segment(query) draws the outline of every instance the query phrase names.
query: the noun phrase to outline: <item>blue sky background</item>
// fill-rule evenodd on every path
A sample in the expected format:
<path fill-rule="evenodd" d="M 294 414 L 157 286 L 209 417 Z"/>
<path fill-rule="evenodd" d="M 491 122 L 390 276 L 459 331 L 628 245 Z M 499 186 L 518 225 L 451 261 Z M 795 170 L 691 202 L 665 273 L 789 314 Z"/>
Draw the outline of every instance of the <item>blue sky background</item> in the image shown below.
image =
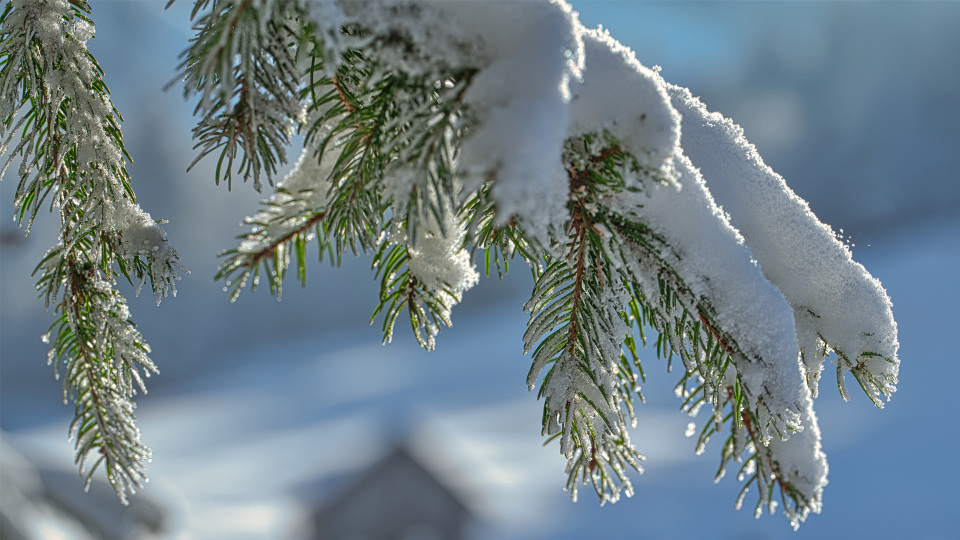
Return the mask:
<path fill-rule="evenodd" d="M 137 196 L 152 216 L 170 219 L 167 231 L 192 272 L 181 284 L 179 296 L 155 307 L 150 296 L 130 301 L 133 313 L 162 372 L 148 381 L 150 394 L 138 400 L 143 438 L 155 451 L 147 493 L 172 508 L 171 528 L 183 538 L 275 538 L 295 534 L 306 507 L 320 503 L 397 441 L 405 441 L 476 509 L 478 538 L 842 538 L 953 538 L 960 525 L 955 509 L 957 423 L 952 389 L 960 375 L 953 338 L 960 295 L 955 279 L 960 257 L 960 169 L 955 155 L 960 143 L 960 2 L 576 2 L 586 24 L 602 23 L 646 65 L 660 65 L 667 80 L 690 87 L 706 104 L 739 122 L 765 158 L 828 224 L 850 236 L 855 257 L 888 287 L 900 330 L 901 384 L 885 410 L 876 410 L 862 394 L 843 404 L 826 373 L 816 405 L 831 469 L 824 510 L 793 533 L 781 515 L 753 519 L 751 510 L 733 511 L 737 480 L 711 481 L 719 458 L 715 443 L 697 457 L 672 390 L 677 374 L 667 374 L 651 351 L 645 367 L 649 377 L 634 439 L 647 454 L 646 473 L 635 479 L 636 496 L 600 509 L 588 491 L 575 506 L 561 490 L 563 461 L 553 447 L 540 447 L 540 405 L 523 384 L 530 360 L 521 355 L 525 315 L 520 309 L 533 284 L 523 269 L 501 283 L 485 278 L 454 312 L 454 327 L 440 334 L 436 352 L 424 353 L 402 332 L 389 347 L 380 347 L 379 327 L 365 324 L 375 304 L 375 284 L 367 259 L 349 260 L 339 270 L 313 264 L 305 290 L 290 284 L 281 304 L 262 291 L 229 305 L 213 277 L 216 251 L 233 246 L 238 224 L 260 197 L 249 185 L 215 187 L 209 161 L 184 174 L 191 160 L 191 107 L 176 89 L 164 93 L 189 34 L 187 1 L 165 12 L 162 1 L 95 1 L 96 39 L 91 43 L 122 115 Z M 29 240 L 9 241 L 17 233 L 9 218 L 17 178 L 9 172 L 0 185 L 0 230 L 5 238 L 0 256 L 0 426 L 31 452 L 69 469 L 72 454 L 65 437 L 73 407 L 63 406 L 40 337 L 53 318 L 34 297 L 30 272 L 57 234 L 54 216 L 41 216 Z"/>

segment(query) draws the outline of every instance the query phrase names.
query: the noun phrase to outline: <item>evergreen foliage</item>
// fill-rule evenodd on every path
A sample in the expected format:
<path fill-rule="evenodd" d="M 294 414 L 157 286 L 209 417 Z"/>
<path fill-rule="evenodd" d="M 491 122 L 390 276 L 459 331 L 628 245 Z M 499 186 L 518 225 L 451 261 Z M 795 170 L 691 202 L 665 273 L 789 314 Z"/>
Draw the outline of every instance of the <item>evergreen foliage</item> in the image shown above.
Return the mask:
<path fill-rule="evenodd" d="M 76 416 L 70 428 L 76 451 L 76 460 L 88 484 L 101 463 L 121 499 L 144 481 L 144 466 L 150 455 L 135 424 L 133 395 L 146 391 L 142 378 L 158 371 L 149 357 L 150 349 L 132 322 L 123 295 L 114 288 L 118 277 L 137 283 L 137 292 L 149 277 L 158 304 L 168 293 L 176 295 L 177 270 L 182 271 L 177 252 L 167 244 L 164 232 L 136 204 L 126 165 L 127 156 L 120 129 L 121 116 L 112 104 L 99 66 L 84 44 L 93 34 L 89 3 L 81 0 L 7 3 L 0 18 L 0 108 L 2 153 L 7 154 L 3 172 L 17 155 L 21 159 L 15 205 L 17 219 L 27 232 L 44 203 L 60 214 L 61 225 L 58 244 L 50 249 L 37 266 L 37 288 L 48 309 L 52 306 L 58 316 L 43 340 L 51 344 L 48 360 L 64 383 L 64 401 L 73 398 Z M 13 141 L 17 145 L 8 153 L 7 148 Z"/>
<path fill-rule="evenodd" d="M 544 400 L 542 431 L 568 459 L 566 488 L 576 500 L 578 485 L 591 485 L 603 503 L 633 493 L 629 469 L 640 471 L 643 457 L 629 438 L 644 377 L 640 346 L 650 346 L 670 369 L 679 356 L 681 410 L 695 416 L 705 404 L 712 410 L 696 441 L 699 454 L 713 437 L 722 439 L 718 481 L 734 462 L 744 483 L 737 507 L 753 484 L 759 493 L 756 515 L 781 503 L 793 527 L 819 509 L 827 471 L 812 403 L 824 357 L 836 346 L 839 385 L 849 370 L 877 406 L 896 389 L 896 330 L 884 291 L 831 235 L 818 240 L 802 272 L 813 273 L 823 252 L 830 276 L 867 301 L 864 308 L 832 308 L 813 292 L 795 294 L 776 273 L 777 250 L 751 248 L 764 242 L 763 224 L 740 232 L 711 196 L 708 158 L 729 154 L 728 161 L 745 166 L 742 177 L 772 175 L 773 197 L 796 198 L 723 120 L 686 125 L 706 109 L 633 59 L 633 54 L 600 31 L 584 29 L 563 3 L 448 4 L 399 0 L 367 3 L 321 1 L 197 0 L 193 13 L 196 32 L 180 66 L 186 97 L 197 99 L 196 162 L 207 156 L 217 159 L 216 182 L 273 180 L 296 133 L 305 135 L 305 147 L 296 165 L 248 220 L 238 247 L 223 252 L 217 279 L 224 281 L 231 301 L 264 279 L 278 298 L 290 267 L 305 284 L 310 246 L 336 266 L 345 254 L 369 253 L 381 290 L 371 321 L 381 319 L 384 343 L 405 316 L 421 346 L 431 350 L 442 327 L 451 325 L 451 310 L 479 277 L 472 261 L 480 257 L 486 275 L 506 273 L 518 255 L 535 276 L 523 349 L 533 361 L 526 383 Z M 113 281 L 151 278 L 157 299 L 172 291 L 180 265 L 162 233 L 134 204 L 116 112 L 85 40 L 92 35 L 88 4 L 82 1 L 17 0 L 2 14 L 2 134 L 23 160 L 16 206 L 28 228 L 47 194 L 63 220 L 60 242 L 38 266 L 38 288 L 58 313 L 49 360 L 65 370 L 65 395 L 72 392 L 78 412 L 74 427 L 79 462 L 97 453 L 119 495 L 139 485 L 148 455 L 133 422 L 133 393 L 155 368 Z M 828 232 L 800 201 L 783 214 Z M 536 71 L 508 82 L 494 76 L 498 69 Z M 838 312 L 855 321 L 848 326 L 818 327 Z"/>

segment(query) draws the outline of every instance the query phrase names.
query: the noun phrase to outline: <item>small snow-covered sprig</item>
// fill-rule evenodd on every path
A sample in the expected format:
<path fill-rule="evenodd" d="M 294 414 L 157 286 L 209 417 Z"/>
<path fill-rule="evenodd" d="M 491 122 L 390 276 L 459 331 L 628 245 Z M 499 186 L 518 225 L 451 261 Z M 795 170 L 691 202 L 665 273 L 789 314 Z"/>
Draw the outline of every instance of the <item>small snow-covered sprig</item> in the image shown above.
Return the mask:
<path fill-rule="evenodd" d="M 568 489 L 575 500 L 577 495 L 576 482 L 591 482 L 602 502 L 616 502 L 623 488 L 630 496 L 633 489 L 625 471 L 626 464 L 639 471 L 642 457 L 629 439 L 621 406 L 628 407 L 633 418 L 632 399 L 622 394 L 620 375 L 621 345 L 629 330 L 620 315 L 625 297 L 609 281 L 612 276 L 607 276 L 605 286 L 597 273 L 602 271 L 586 260 L 588 249 L 577 248 L 573 261 L 558 261 L 550 264 L 537 281 L 533 296 L 524 308 L 532 313 L 524 339 L 526 352 L 533 350 L 533 362 L 526 382 L 532 389 L 540 372 L 549 366 L 538 395 L 544 398 L 542 435 L 559 438 L 561 451 L 567 458 Z"/>
<path fill-rule="evenodd" d="M 345 52 L 332 77 L 316 77 L 316 69 L 310 70 L 310 83 L 305 92 L 308 105 L 305 129 L 308 144 L 319 148 L 320 153 L 335 151 L 339 154 L 333 170 L 332 220 L 338 222 L 346 238 L 354 238 L 364 251 L 371 247 L 369 229 L 359 226 L 363 221 L 357 213 L 369 211 L 368 204 L 391 205 L 394 211 L 391 221 L 404 221 L 411 244 L 419 237 L 420 223 L 432 220 L 443 228 L 449 220 L 447 212 L 459 212 L 461 205 L 459 198 L 460 186 L 456 184 L 458 151 L 465 129 L 469 124 L 469 111 L 463 100 L 476 69 L 437 66 L 416 75 L 390 69 L 370 55 L 387 46 L 381 44 L 373 51 L 351 49 Z M 367 205 L 356 204 L 366 199 Z"/>
<path fill-rule="evenodd" d="M 390 234 L 383 234 L 381 247 L 375 253 L 372 265 L 378 277 L 381 277 L 380 301 L 371 318 L 371 323 L 381 310 L 385 310 L 384 329 L 384 342 L 390 341 L 394 324 L 401 310 L 406 306 L 415 337 L 425 349 L 432 350 L 441 325 L 451 326 L 451 308 L 460 302 L 463 294 L 477 283 L 479 276 L 464 245 L 466 232 L 462 217 L 451 208 L 451 196 L 437 195 L 435 190 L 443 188 L 443 183 L 432 181 L 425 194 L 417 198 L 427 199 L 424 206 L 440 208 L 423 216 L 419 210 L 395 204 L 396 214 L 406 210 L 406 223 L 394 224 Z M 416 237 L 411 237 L 411 224 L 416 219 Z"/>
<path fill-rule="evenodd" d="M 274 294 L 279 294 L 292 251 L 296 252 L 299 277 L 305 280 L 305 244 L 315 236 L 319 241 L 321 257 L 330 252 L 332 262 L 338 263 L 344 251 L 374 251 L 373 270 L 381 280 L 380 300 L 372 318 L 384 313 L 384 342 L 391 340 L 396 317 L 406 309 L 417 340 L 431 350 L 441 326 L 450 326 L 450 310 L 477 278 L 464 248 L 465 232 L 455 177 L 457 143 L 464 111 L 461 97 L 469 84 L 470 70 L 434 70 L 416 75 L 392 73 L 355 50 L 346 51 L 331 77 L 314 62 L 305 76 L 311 81 L 302 94 L 307 103 L 306 150 L 290 175 L 279 186 L 260 212 L 246 221 L 253 227 L 236 249 L 222 253 L 226 258 L 218 273 L 218 279 L 226 279 L 232 300 L 248 285 L 256 289 L 262 266 Z"/>
<path fill-rule="evenodd" d="M 121 117 L 113 106 L 100 67 L 85 46 L 94 33 L 88 2 L 76 0 L 19 0 L 7 4 L 0 18 L 0 135 L 3 154 L 19 134 L 19 140 L 4 161 L 4 172 L 16 155 L 21 158 L 20 179 L 15 201 L 17 218 L 27 233 L 48 196 L 51 210 L 57 209 L 61 219 L 59 241 L 39 263 L 37 289 L 59 316 L 44 339 L 52 344 L 48 359 L 64 372 L 64 400 L 75 399 L 75 418 L 70 431 L 75 440 L 76 459 L 88 484 L 101 464 L 121 501 L 144 481 L 144 467 L 150 456 L 135 425 L 133 397 L 137 390 L 145 392 L 141 372 L 157 372 L 148 355 L 149 348 L 131 320 L 124 297 L 112 287 L 119 276 L 138 282 L 137 293 L 149 277 L 157 302 L 169 294 L 176 294 L 175 283 L 185 271 L 176 250 L 168 244 L 164 231 L 136 204 L 126 166 L 127 156 L 120 129 Z"/>
<path fill-rule="evenodd" d="M 136 204 L 126 165 L 127 156 L 120 129 L 120 115 L 113 106 L 99 66 L 84 44 L 94 33 L 87 2 L 58 0 L 25 0 L 8 5 L 2 15 L 3 33 L 0 43 L 0 88 L 4 110 L 0 130 L 4 153 L 17 134 L 21 139 L 5 159 L 3 172 L 17 155 L 21 157 L 20 180 L 16 196 L 17 218 L 27 231 L 49 195 L 51 210 L 58 208 L 62 223 L 60 238 L 68 254 L 82 237 L 89 241 L 91 230 L 97 233 L 95 242 L 106 246 L 96 258 L 104 269 L 116 261 L 122 274 L 130 279 L 129 270 L 141 281 L 149 275 L 157 301 L 169 293 L 175 294 L 174 284 L 184 270 L 179 263 L 179 254 L 168 243 L 164 231 Z"/>
<path fill-rule="evenodd" d="M 622 153 L 617 146 L 595 156 L 582 158 L 581 148 L 591 148 L 592 136 L 568 145 L 565 157 L 570 172 L 570 214 L 569 235 L 566 242 L 567 257 L 550 262 L 537 281 L 532 296 L 524 308 L 532 313 L 524 338 L 525 352 L 534 351 L 527 382 L 532 389 L 540 372 L 549 365 L 538 396 L 544 398 L 543 435 L 560 437 L 561 452 L 568 458 L 568 489 L 576 499 L 576 479 L 592 483 L 602 502 L 618 500 L 621 489 L 633 492 L 623 465 L 629 465 L 639 471 L 640 454 L 629 442 L 622 407 L 634 421 L 630 381 L 634 376 L 631 368 L 621 375 L 624 357 L 621 347 L 630 333 L 623 315 L 630 301 L 620 273 L 604 254 L 604 236 L 609 234 L 604 217 L 597 214 L 599 199 L 624 188 L 622 177 L 600 174 L 598 169 L 610 172 L 622 163 Z"/>
<path fill-rule="evenodd" d="M 451 326 L 451 309 L 461 300 L 463 292 L 475 285 L 479 277 L 471 264 L 469 254 L 462 246 L 463 230 L 460 224 L 448 223 L 446 235 L 438 225 L 421 228 L 421 237 L 414 248 L 407 240 L 406 232 L 397 226 L 391 234 L 384 234 L 379 249 L 374 253 L 372 265 L 376 276 L 381 280 L 379 302 L 371 317 L 371 324 L 381 312 L 384 317 L 382 325 L 384 343 L 391 342 L 396 321 L 402 312 L 406 311 L 415 338 L 422 347 L 428 350 L 434 349 L 441 326 Z"/>
<path fill-rule="evenodd" d="M 270 198 L 262 202 L 263 208 L 257 214 L 246 219 L 244 223 L 251 226 L 251 231 L 240 236 L 241 242 L 237 248 L 220 253 L 225 259 L 218 268 L 216 279 L 225 281 L 225 287 L 231 301 L 235 301 L 248 283 L 253 291 L 259 284 L 261 269 L 265 273 L 272 293 L 279 298 L 282 294 L 282 284 L 291 260 L 291 248 L 296 257 L 298 278 L 304 285 L 306 278 L 306 246 L 315 236 L 321 239 L 321 259 L 324 254 L 324 219 L 328 216 L 327 201 L 330 178 L 330 159 L 320 163 L 314 151 L 308 147 L 304 149 L 293 169 L 283 181 L 279 183 Z"/>
<path fill-rule="evenodd" d="M 742 389 L 731 368 L 730 384 L 715 393 L 721 396 L 719 406 L 714 406 L 714 418 L 706 420 L 696 440 L 696 451 L 703 454 L 710 439 L 726 432 L 721 448 L 721 459 L 714 481 L 718 482 L 725 477 L 729 467 L 736 465 L 736 478 L 743 483 L 735 503 L 737 509 L 741 508 L 751 487 L 757 489 L 757 500 L 754 506 L 754 515 L 759 518 L 765 509 L 772 515 L 781 503 L 783 511 L 795 530 L 812 513 L 819 513 L 822 508 L 822 497 L 827 471 L 826 458 L 820 447 L 818 425 L 813 417 L 804 417 L 805 433 L 795 435 L 787 442 L 774 438 L 765 441 L 760 432 L 755 414 L 745 407 Z M 687 384 L 698 379 L 695 373 L 687 372 L 676 388 L 677 395 L 684 399 L 682 409 L 694 417 L 702 404 L 711 402 L 708 396 L 715 392 L 706 390 L 706 383 L 702 380 L 692 388 Z"/>

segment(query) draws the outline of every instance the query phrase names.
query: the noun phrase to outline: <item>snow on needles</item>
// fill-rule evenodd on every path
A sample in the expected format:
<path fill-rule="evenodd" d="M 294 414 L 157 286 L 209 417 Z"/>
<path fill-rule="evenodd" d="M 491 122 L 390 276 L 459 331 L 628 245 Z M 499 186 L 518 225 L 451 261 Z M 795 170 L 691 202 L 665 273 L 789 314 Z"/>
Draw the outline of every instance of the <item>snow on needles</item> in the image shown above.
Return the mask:
<path fill-rule="evenodd" d="M 408 247 L 409 256 L 408 267 L 411 273 L 431 288 L 444 291 L 452 299 L 443 315 L 449 320 L 449 310 L 452 305 L 460 301 L 464 292 L 477 284 L 479 277 L 468 250 L 463 247 L 466 230 L 453 211 L 448 209 L 442 213 L 443 224 L 438 223 L 432 213 L 427 218 L 426 226 L 419 227 L 416 242 Z"/>
<path fill-rule="evenodd" d="M 732 223 L 740 230 L 767 278 L 777 286 L 791 304 L 796 318 L 796 330 L 811 385 L 815 394 L 824 356 L 821 351 L 824 342 L 841 356 L 840 367 L 843 371 L 853 371 L 872 400 L 882 407 L 881 395 L 888 397 L 895 391 L 899 368 L 897 326 L 892 315 L 892 303 L 878 280 L 872 277 L 863 266 L 853 260 L 850 250 L 838 240 L 831 229 L 816 218 L 807 203 L 790 190 L 783 179 L 765 164 L 753 145 L 746 140 L 740 127 L 717 113 L 709 113 L 704 104 L 685 88 L 669 86 L 672 103 L 683 116 L 682 143 L 685 152 L 700 170 L 718 203 L 729 213 Z M 842 379 L 837 382 L 847 398 Z"/>
<path fill-rule="evenodd" d="M 678 175 L 676 186 L 644 186 L 642 191 L 618 193 L 609 204 L 612 211 L 644 222 L 670 246 L 658 256 L 678 272 L 698 303 L 689 307 L 695 311 L 703 304 L 715 310 L 716 323 L 735 338 L 739 354 L 733 357 L 737 373 L 758 413 L 761 430 L 768 422 L 781 438 L 762 435 L 785 478 L 801 491 L 813 511 L 819 511 L 828 470 L 810 392 L 797 357 L 799 347 L 793 309 L 775 283 L 771 283 L 756 262 L 748 243 L 713 200 L 709 187 L 713 185 L 709 170 L 697 169 L 686 154 L 688 138 L 695 139 L 702 128 L 683 122 L 681 130 L 680 117 L 687 121 L 687 110 L 672 103 L 666 91 L 671 90 L 656 73 L 640 65 L 626 48 L 601 31 L 585 31 L 584 36 L 586 58 L 583 84 L 576 87 L 571 105 L 573 122 L 570 137 L 603 129 L 613 134 L 643 167 L 657 168 L 670 175 Z M 650 276 L 653 272 L 640 253 L 634 252 L 635 259 L 622 261 L 627 266 L 635 266 L 633 274 Z M 641 284 L 648 298 L 658 297 L 657 283 L 648 279 Z M 766 212 L 766 207 L 753 202 L 754 214 Z M 693 154 L 700 159 L 710 159 L 708 150 Z M 804 512 L 790 519 L 804 519 Z M 816 244 L 807 244 L 812 249 L 822 249 Z"/>
<path fill-rule="evenodd" d="M 642 168 L 658 170 L 665 179 L 672 179 L 672 161 L 679 148 L 680 138 L 680 121 L 666 94 L 664 86 L 656 72 L 641 65 L 636 59 L 633 51 L 613 39 L 608 32 L 598 29 L 583 29 L 582 34 L 587 65 L 580 83 L 573 87 L 574 96 L 570 108 L 571 121 L 566 137 L 573 138 L 592 133 L 607 131 L 619 141 L 622 148 L 636 158 Z"/>
<path fill-rule="evenodd" d="M 567 176 L 562 163 L 561 154 L 569 123 L 569 85 L 580 78 L 582 65 L 582 43 L 576 30 L 579 25 L 568 6 L 537 2 L 450 3 L 461 21 L 469 21 L 470 27 L 481 37 L 483 49 L 481 70 L 474 78 L 464 101 L 482 115 L 480 125 L 464 144 L 460 155 L 462 171 L 467 175 L 466 190 L 472 190 L 489 177 L 495 178 L 493 195 L 498 205 L 498 219 L 501 224 L 515 217 L 525 231 L 546 246 L 549 232 L 561 230 L 565 221 L 567 197 Z"/>
<path fill-rule="evenodd" d="M 124 197 L 116 201 L 106 203 L 104 228 L 119 232 L 118 252 L 123 258 L 129 260 L 135 257 L 144 257 L 149 265 L 149 275 L 157 304 L 169 294 L 177 296 L 176 282 L 181 279 L 179 272 L 189 275 L 189 271 L 182 265 L 179 252 L 168 242 L 166 233 L 151 216 L 137 205 Z M 136 294 L 140 293 L 148 274 L 144 273 L 137 287 Z"/>
<path fill-rule="evenodd" d="M 611 211 L 638 219 L 667 241 L 670 250 L 660 254 L 683 278 L 695 298 L 711 305 L 722 328 L 736 336 L 743 357 L 734 360 L 742 382 L 767 408 L 778 431 L 786 438 L 791 430 L 802 429 L 801 414 L 813 421 L 812 404 L 797 358 L 798 349 L 793 313 L 780 291 L 768 281 L 754 261 L 750 249 L 713 200 L 704 179 L 686 157 L 680 154 L 680 118 L 670 103 L 666 85 L 656 73 L 640 65 L 631 52 L 602 31 L 584 31 L 586 62 L 583 84 L 575 87 L 571 109 L 574 120 L 570 136 L 606 129 L 644 166 L 680 175 L 675 186 L 657 186 L 639 191 L 618 193 L 610 203 Z M 647 269 L 637 268 L 635 275 L 650 275 Z M 624 264 L 639 264 L 639 259 Z"/>
<path fill-rule="evenodd" d="M 730 399 L 736 382 L 754 426 L 745 426 L 766 460 L 760 469 L 774 472 L 804 499 L 789 517 L 794 523 L 819 510 L 828 468 L 812 403 L 825 354 L 836 350 L 842 394 L 842 373 L 849 370 L 876 404 L 896 391 L 898 336 L 890 301 L 879 282 L 852 259 L 851 253 L 763 161 L 735 123 L 707 110 L 687 89 L 665 84 L 658 71 L 640 65 L 633 53 L 601 29 L 584 29 L 569 5 L 562 2 L 427 2 L 384 0 L 379 2 L 323 4 L 325 10 L 370 30 L 369 44 L 379 35 L 395 37 L 406 46 L 378 49 L 387 68 L 417 75 L 437 73 L 437 65 L 471 72 L 462 99 L 468 110 L 455 164 L 457 188 L 466 196 L 488 184 L 496 206 L 496 225 L 514 225 L 548 257 L 558 257 L 571 242 L 569 232 L 586 224 L 570 214 L 608 212 L 609 221 L 591 223 L 620 275 L 628 277 L 651 306 L 665 296 L 661 277 L 669 273 L 685 299 L 669 316 L 692 315 L 695 325 L 731 357 L 734 369 L 718 372 L 712 392 Z M 478 279 L 463 247 L 465 232 L 454 209 L 445 208 L 444 223 L 428 222 L 410 243 L 410 271 L 424 282 L 449 287 L 456 299 Z M 564 163 L 566 143 L 584 140 L 587 151 L 629 156 L 627 164 L 613 173 L 623 182 L 588 204 L 582 185 L 572 186 L 580 165 Z M 590 377 L 573 377 L 578 366 L 559 359 L 556 379 L 544 382 L 546 401 L 558 408 L 592 392 Z M 604 374 L 605 390 L 612 394 L 616 381 L 616 351 L 600 345 L 589 375 Z M 615 314 L 616 321 L 628 308 L 629 294 L 609 294 L 593 308 Z M 389 199 L 402 199 L 411 180 L 396 173 L 384 187 Z M 613 417 L 617 401 L 593 396 L 604 417 Z M 614 228 L 628 222 L 640 240 Z M 587 166 L 604 160 L 595 152 L 580 163 Z M 569 439 L 564 437 L 564 453 L 574 452 Z M 599 420 L 591 429 L 606 429 Z"/>
<path fill-rule="evenodd" d="M 478 69 L 463 100 L 481 118 L 459 151 L 459 171 L 466 193 L 473 192 L 489 179 L 495 179 L 492 194 L 498 205 L 497 219 L 501 225 L 514 218 L 531 238 L 549 246 L 549 233 L 563 227 L 566 203 L 566 175 L 560 158 L 568 124 L 569 85 L 581 77 L 583 54 L 575 13 L 563 2 L 418 2 L 407 0 L 382 0 L 367 2 L 339 2 L 342 18 L 369 30 L 369 36 L 386 35 L 405 44 L 401 47 L 377 47 L 377 58 L 389 68 L 415 75 L 434 72 L 437 66 Z M 313 0 L 312 5 L 321 5 L 330 12 L 330 3 Z M 372 36 L 353 45 L 362 46 L 374 40 Z"/>

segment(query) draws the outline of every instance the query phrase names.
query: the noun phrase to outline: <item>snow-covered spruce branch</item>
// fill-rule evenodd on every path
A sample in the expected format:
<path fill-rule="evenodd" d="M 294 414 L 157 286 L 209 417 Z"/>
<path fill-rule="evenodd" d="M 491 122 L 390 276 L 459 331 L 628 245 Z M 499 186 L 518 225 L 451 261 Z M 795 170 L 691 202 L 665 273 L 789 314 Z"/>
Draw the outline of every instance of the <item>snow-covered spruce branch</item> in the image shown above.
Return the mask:
<path fill-rule="evenodd" d="M 784 421 L 760 399 L 754 398 L 737 373 L 737 364 L 753 370 L 734 339 L 719 326 L 709 298 L 694 298 L 689 287 L 663 254 L 672 248 L 641 222 L 627 219 L 606 207 L 626 190 L 625 176 L 656 178 L 657 171 L 645 171 L 609 136 L 587 136 L 568 144 L 565 159 L 570 172 L 571 206 L 570 253 L 565 261 L 551 264 L 538 281 L 528 309 L 534 312 L 525 338 L 527 351 L 537 345 L 528 382 L 532 385 L 540 369 L 552 362 L 540 391 L 546 396 L 544 434 L 562 433 L 561 448 L 571 459 L 568 471 L 592 482 L 602 500 L 616 500 L 620 487 L 612 482 L 619 477 L 631 492 L 622 467 L 638 455 L 627 439 L 621 403 L 634 420 L 631 396 L 637 376 L 633 366 L 642 374 L 632 343 L 626 343 L 627 322 L 638 324 L 641 338 L 643 324 L 658 331 L 657 354 L 668 358 L 677 351 L 687 369 L 678 391 L 685 397 L 684 408 L 694 414 L 705 402 L 713 405 L 714 416 L 700 436 L 699 451 L 724 422 L 734 435 L 724 447 L 721 474 L 730 459 L 740 460 L 744 451 L 758 452 L 761 468 L 747 484 L 756 483 L 762 494 L 757 506 L 771 505 L 772 487 L 779 486 L 787 515 L 794 521 L 819 508 L 820 488 L 796 477 L 788 466 L 802 466 L 768 454 L 766 426 L 771 424 L 781 439 L 800 427 L 792 414 Z M 826 463 L 820 463 L 811 475 L 822 481 Z M 686 390 L 687 381 L 701 382 L 694 391 Z M 607 441 L 608 452 L 598 448 L 598 441 Z M 642 184 L 633 184 L 632 192 L 643 192 Z M 807 422 L 808 430 L 815 431 L 815 423 Z M 624 348 L 634 356 L 628 363 Z M 581 329 L 583 319 L 593 325 Z M 563 400 L 552 404 L 549 396 Z"/>
<path fill-rule="evenodd" d="M 19 0 L 6 4 L 0 19 L 0 153 L 7 154 L 2 172 L 18 157 L 20 182 L 15 197 L 16 217 L 27 233 L 45 201 L 61 216 L 59 243 L 49 250 L 38 266 L 37 290 L 59 314 L 44 340 L 52 343 L 48 360 L 64 378 L 64 400 L 75 400 L 75 418 L 71 426 L 78 464 L 88 483 L 101 463 L 122 502 L 144 479 L 144 466 L 150 455 L 135 425 L 133 397 L 138 390 L 145 393 L 142 376 L 158 371 L 148 356 L 149 348 L 132 322 L 123 296 L 113 288 L 120 275 L 136 285 L 137 294 L 148 278 L 157 301 L 176 292 L 175 283 L 183 270 L 176 250 L 168 244 L 163 230 L 136 204 L 126 166 L 127 155 L 120 130 L 121 117 L 111 103 L 102 71 L 85 45 L 95 32 L 88 3 L 78 0 Z"/>
<path fill-rule="evenodd" d="M 268 39 L 262 28 L 285 28 L 285 66 L 295 67 L 297 76 L 262 88 L 275 107 L 262 110 L 297 122 L 307 141 L 299 162 L 252 219 L 239 247 L 227 253 L 220 272 L 234 298 L 264 270 L 276 295 L 295 253 L 299 278 L 304 280 L 306 243 L 316 237 L 321 255 L 337 263 L 345 250 L 373 253 L 373 268 L 381 280 L 379 305 L 386 341 L 404 309 L 421 344 L 431 349 L 440 326 L 450 324 L 450 309 L 477 279 L 467 248 L 483 252 L 485 272 L 506 272 L 515 253 L 528 263 L 536 279 L 524 349 L 534 357 L 527 383 L 533 387 L 544 370 L 539 396 L 544 398 L 543 434 L 557 438 L 569 462 L 567 487 L 575 497 L 578 483 L 591 483 L 603 502 L 632 491 L 626 468 L 640 469 L 641 455 L 630 441 L 626 422 L 637 423 L 634 398 L 644 377 L 636 343 L 646 344 L 645 328 L 656 332 L 656 353 L 669 361 L 677 353 L 685 369 L 676 391 L 691 416 L 707 404 L 713 409 L 696 442 L 699 453 L 716 434 L 726 432 L 717 479 L 736 461 L 744 484 L 737 505 L 752 484 L 758 489 L 757 513 L 780 502 L 794 527 L 820 508 L 827 467 L 812 403 L 824 359 L 831 349 L 838 351 L 838 383 L 846 398 L 841 375 L 850 370 L 874 403 L 894 392 L 898 367 L 896 329 L 885 292 L 834 236 L 761 160 L 736 125 L 707 109 L 685 89 L 669 85 L 603 31 L 584 29 L 563 2 L 446 3 L 393 0 L 359 3 L 313 0 L 278 10 L 271 1 L 197 3 L 212 10 L 201 18 L 189 65 L 205 112 L 219 95 L 243 102 L 237 81 L 261 69 L 244 62 L 244 39 Z M 244 146 L 245 178 L 283 155 L 270 145 Z M 202 140 L 227 140 L 250 119 L 229 115 Z M 259 30 L 240 28 L 246 9 L 264 13 Z M 220 49 L 197 46 L 224 32 Z"/>
<path fill-rule="evenodd" d="M 847 370 L 876 404 L 894 392 L 898 369 L 896 328 L 884 290 L 759 157 L 737 127 L 636 61 L 632 53 L 601 31 L 584 29 L 563 2 L 448 3 L 389 0 L 369 2 L 237 0 L 198 0 L 194 8 L 197 33 L 180 69 L 188 96 L 198 95 L 197 159 L 219 151 L 217 180 L 270 178 L 284 162 L 291 135 L 298 129 L 307 136 L 301 159 L 254 217 L 238 248 L 227 253 L 217 276 L 227 281 L 232 299 L 264 273 L 277 296 L 293 255 L 301 282 L 306 279 L 306 244 L 316 237 L 322 255 L 337 263 L 346 250 L 373 253 L 386 341 L 405 309 L 418 340 L 428 349 L 463 293 L 477 281 L 469 249 L 484 251 L 485 270 L 506 271 L 512 255 L 520 254 L 537 277 L 525 347 L 534 352 L 529 384 L 543 371 L 544 429 L 568 457 L 568 490 L 590 482 L 604 502 L 631 490 L 626 467 L 639 468 L 640 454 L 630 441 L 625 419 L 637 420 L 633 399 L 644 379 L 636 344 L 655 330 L 657 356 L 679 355 L 685 368 L 677 391 L 691 415 L 708 403 L 714 411 L 697 440 L 699 452 L 716 433 L 727 431 L 718 478 L 732 461 L 743 461 L 739 476 L 761 493 L 756 510 L 773 509 L 776 489 L 794 527 L 819 507 L 827 471 L 812 403 L 826 353 L 836 349 L 840 391 Z M 139 442 L 130 401 L 141 372 L 155 370 L 113 284 L 117 276 L 151 281 L 158 300 L 172 288 L 179 260 L 159 228 L 133 201 L 116 112 L 85 42 L 93 33 L 84 1 L 16 0 L 3 9 L 0 89 L 4 148 L 23 132 L 11 155 L 23 158 L 16 204 L 20 221 L 30 224 L 48 194 L 62 217 L 61 241 L 41 263 L 40 290 L 59 312 L 50 360 L 65 364 L 67 390 L 77 392 L 77 460 L 99 451 L 118 493 L 139 483 L 148 452 Z"/>

